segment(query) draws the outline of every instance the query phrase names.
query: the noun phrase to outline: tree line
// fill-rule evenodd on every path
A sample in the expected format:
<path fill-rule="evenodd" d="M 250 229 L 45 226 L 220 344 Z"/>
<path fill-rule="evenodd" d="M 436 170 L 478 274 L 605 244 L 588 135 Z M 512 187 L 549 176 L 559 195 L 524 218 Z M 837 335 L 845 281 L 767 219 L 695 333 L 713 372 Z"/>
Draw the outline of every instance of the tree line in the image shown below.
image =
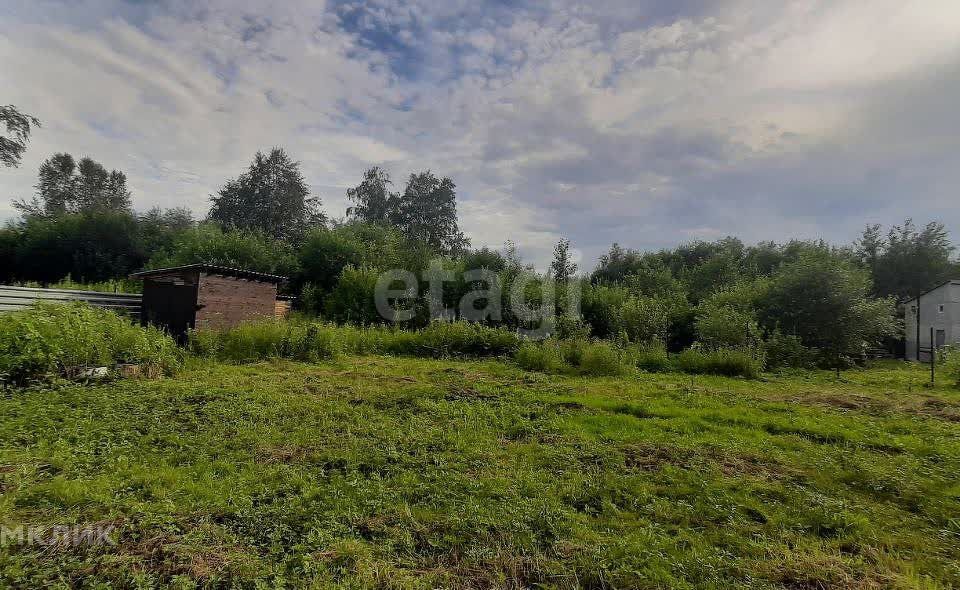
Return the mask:
<path fill-rule="evenodd" d="M 351 204 L 344 219 L 331 220 L 311 192 L 298 163 L 280 148 L 257 153 L 246 170 L 223 184 L 202 221 L 181 207 L 135 213 L 125 175 L 88 158 L 56 153 L 41 164 L 34 198 L 14 202 L 22 218 L 0 230 L 0 281 L 52 283 L 69 276 L 72 280 L 93 282 L 123 277 L 137 270 L 203 262 L 291 276 L 287 291 L 297 297 L 300 310 L 336 321 L 371 323 L 384 321 L 374 306 L 373 290 L 380 272 L 397 267 L 420 274 L 435 266 L 457 278 L 444 285 L 442 298 L 453 303 L 482 284 L 462 278 L 464 270 L 485 269 L 496 274 L 503 294 L 522 273 L 534 272 L 510 241 L 503 249 L 473 248 L 458 226 L 455 182 L 430 171 L 411 173 L 397 191 L 387 170 L 373 166 L 346 195 Z M 710 242 L 697 241 L 654 252 L 642 252 L 613 244 L 590 274 L 581 272 L 573 261 L 569 240 L 558 242 L 550 268 L 528 287 L 530 299 L 537 302 L 547 281 L 556 289 L 557 325 L 552 328 L 559 336 L 608 338 L 641 343 L 659 342 L 675 350 L 687 347 L 744 347 L 763 351 L 772 365 L 837 364 L 854 360 L 869 348 L 890 344 L 898 334 L 895 303 L 952 277 L 958 270 L 948 232 L 939 221 L 918 227 L 910 220 L 886 230 L 873 224 L 850 246 L 808 241 L 747 245 L 733 237 Z M 430 321 L 426 290 L 411 297 L 416 312 L 406 324 L 416 327 Z M 524 322 L 505 309 L 501 317 L 483 319 L 488 323 L 516 328 Z M 566 313 L 576 304 L 581 314 Z"/>

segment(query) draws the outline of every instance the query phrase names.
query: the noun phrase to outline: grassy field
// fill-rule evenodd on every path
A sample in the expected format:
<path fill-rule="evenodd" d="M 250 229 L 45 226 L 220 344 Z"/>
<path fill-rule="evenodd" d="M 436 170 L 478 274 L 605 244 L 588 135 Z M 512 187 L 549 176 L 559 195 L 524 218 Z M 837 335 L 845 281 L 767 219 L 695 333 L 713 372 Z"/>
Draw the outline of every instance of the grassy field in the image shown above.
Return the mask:
<path fill-rule="evenodd" d="M 176 378 L 17 392 L 0 400 L 0 522 L 9 525 L 113 524 L 116 545 L 74 547 L 9 544 L 0 549 L 0 587 L 491 588 L 946 588 L 960 586 L 960 395 L 953 387 L 925 388 L 925 371 L 892 365 L 846 374 L 843 383 L 824 372 L 754 381 L 668 374 L 621 378 L 558 377 L 524 372 L 507 363 L 347 357 L 315 365 L 280 361 L 240 366 L 193 363 Z"/>

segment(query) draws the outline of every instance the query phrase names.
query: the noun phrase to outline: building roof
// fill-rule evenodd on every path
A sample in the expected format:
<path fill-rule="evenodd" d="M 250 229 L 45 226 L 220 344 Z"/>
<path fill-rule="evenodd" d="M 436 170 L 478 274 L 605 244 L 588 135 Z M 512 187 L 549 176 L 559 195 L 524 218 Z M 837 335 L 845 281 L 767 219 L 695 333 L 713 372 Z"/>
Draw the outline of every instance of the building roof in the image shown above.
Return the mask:
<path fill-rule="evenodd" d="M 947 285 L 952 284 L 960 284 L 960 280 L 956 279 L 952 279 L 941 283 L 923 292 L 916 296 L 909 299 L 903 301 L 904 304 L 916 300 L 920 297 L 937 290 Z"/>
<path fill-rule="evenodd" d="M 281 283 L 287 281 L 288 277 L 235 268 L 201 263 L 167 268 L 149 270 L 131 274 L 131 278 L 139 279 L 176 274 L 186 271 L 196 271 L 248 279 L 262 282 Z"/>

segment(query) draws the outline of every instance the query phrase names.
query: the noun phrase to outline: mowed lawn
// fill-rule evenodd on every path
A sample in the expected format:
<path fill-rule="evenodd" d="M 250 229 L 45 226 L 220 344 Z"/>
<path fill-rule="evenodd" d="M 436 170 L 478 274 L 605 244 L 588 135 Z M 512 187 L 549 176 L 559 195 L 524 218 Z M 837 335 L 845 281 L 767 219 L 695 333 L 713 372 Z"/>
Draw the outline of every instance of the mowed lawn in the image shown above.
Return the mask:
<path fill-rule="evenodd" d="M 71 547 L 9 543 L 0 550 L 0 587 L 165 588 L 729 588 L 946 588 L 960 586 L 960 391 L 948 385 L 926 388 L 924 369 L 892 365 L 846 373 L 840 384 L 827 372 L 752 381 L 679 375 L 640 375 L 634 378 L 571 378 L 523 372 L 509 363 L 351 357 L 320 365 L 277 362 L 240 366 L 195 363 L 174 379 L 12 393 L 0 400 L 0 521 L 6 525 L 115 525 L 115 545 Z"/>

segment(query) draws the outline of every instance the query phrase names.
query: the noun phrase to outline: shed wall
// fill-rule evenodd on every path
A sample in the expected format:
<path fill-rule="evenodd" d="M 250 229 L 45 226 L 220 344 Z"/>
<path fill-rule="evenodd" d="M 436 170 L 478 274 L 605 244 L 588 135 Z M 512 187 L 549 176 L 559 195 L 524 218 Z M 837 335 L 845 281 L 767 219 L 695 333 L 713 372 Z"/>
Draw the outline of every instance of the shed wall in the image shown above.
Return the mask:
<path fill-rule="evenodd" d="M 221 329 L 231 327 L 243 322 L 258 319 L 274 318 L 276 313 L 275 306 L 277 291 L 277 284 L 234 277 L 204 273 L 201 277 L 199 286 L 195 328 L 200 329 Z"/>

